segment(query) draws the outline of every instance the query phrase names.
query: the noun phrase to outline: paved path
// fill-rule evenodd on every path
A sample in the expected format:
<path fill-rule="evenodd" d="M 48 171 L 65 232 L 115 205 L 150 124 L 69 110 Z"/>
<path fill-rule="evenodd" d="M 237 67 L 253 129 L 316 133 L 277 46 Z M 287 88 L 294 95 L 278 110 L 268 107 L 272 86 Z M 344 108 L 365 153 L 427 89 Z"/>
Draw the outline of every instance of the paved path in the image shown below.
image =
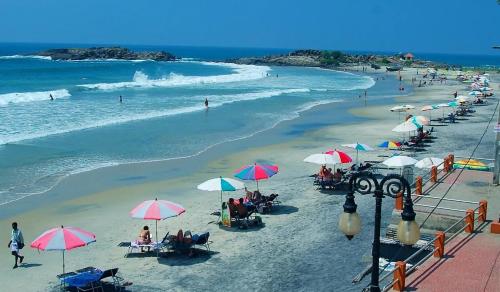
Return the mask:
<path fill-rule="evenodd" d="M 445 246 L 445 257 L 441 259 L 431 258 L 406 279 L 406 291 L 444 292 L 474 292 L 478 291 L 495 292 L 500 292 L 500 235 L 490 234 L 489 229 L 490 225 L 486 225 L 480 232 L 467 236 L 467 234 L 460 234 Z"/>

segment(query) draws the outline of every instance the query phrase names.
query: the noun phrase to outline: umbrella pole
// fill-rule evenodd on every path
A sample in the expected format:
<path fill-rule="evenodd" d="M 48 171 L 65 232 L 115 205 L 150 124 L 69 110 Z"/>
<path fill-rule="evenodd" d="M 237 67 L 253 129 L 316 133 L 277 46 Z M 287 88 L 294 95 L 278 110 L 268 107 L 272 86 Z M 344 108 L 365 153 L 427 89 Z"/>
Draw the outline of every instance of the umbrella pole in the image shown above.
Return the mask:
<path fill-rule="evenodd" d="M 223 197 L 222 199 L 223 195 L 223 191 L 221 189 L 220 198 L 220 206 L 219 204 L 220 210 L 220 222 L 222 222 L 222 215 L 223 209 L 222 211 Z"/>
<path fill-rule="evenodd" d="M 257 190 L 258 191 L 259 191 L 258 180 L 256 180 Z"/>
<path fill-rule="evenodd" d="M 357 148 L 356 150 L 356 166 L 358 163 L 358 154 L 359 150 Z"/>
<path fill-rule="evenodd" d="M 65 272 L 65 252 L 63 249 L 62 253 L 63 267 L 63 275 Z"/>
<path fill-rule="evenodd" d="M 155 228 L 156 238 L 156 242 L 154 246 L 154 249 L 156 249 L 157 257 L 158 258 L 159 256 L 160 249 L 159 251 L 158 233 L 157 226 L 158 220 L 155 220 Z"/>

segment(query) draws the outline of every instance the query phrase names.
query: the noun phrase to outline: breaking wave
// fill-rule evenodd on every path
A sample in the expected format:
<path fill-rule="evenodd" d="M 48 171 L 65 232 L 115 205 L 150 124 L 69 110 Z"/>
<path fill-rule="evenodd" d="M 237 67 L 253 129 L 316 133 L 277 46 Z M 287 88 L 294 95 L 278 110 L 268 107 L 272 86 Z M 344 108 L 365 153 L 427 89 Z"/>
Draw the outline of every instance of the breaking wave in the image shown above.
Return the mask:
<path fill-rule="evenodd" d="M 58 99 L 72 96 L 67 89 L 61 89 L 59 90 L 46 91 L 30 92 L 19 92 L 3 94 L 0 94 L 0 106 L 6 106 L 10 104 L 24 103 L 28 102 L 41 101 L 46 101 L 50 99 L 50 95 L 52 95 L 54 99 Z"/>
<path fill-rule="evenodd" d="M 132 81 L 109 83 L 101 83 L 77 85 L 87 89 L 100 90 L 115 90 L 125 88 L 142 88 L 165 87 L 185 86 L 189 85 L 210 84 L 236 82 L 254 80 L 264 78 L 271 68 L 267 66 L 243 65 L 225 63 L 199 62 L 200 63 L 206 65 L 222 66 L 230 68 L 235 72 L 231 74 L 206 76 L 186 76 L 181 74 L 171 73 L 169 75 L 159 79 L 150 79 L 148 75 L 141 71 L 136 71 L 133 77 Z"/>

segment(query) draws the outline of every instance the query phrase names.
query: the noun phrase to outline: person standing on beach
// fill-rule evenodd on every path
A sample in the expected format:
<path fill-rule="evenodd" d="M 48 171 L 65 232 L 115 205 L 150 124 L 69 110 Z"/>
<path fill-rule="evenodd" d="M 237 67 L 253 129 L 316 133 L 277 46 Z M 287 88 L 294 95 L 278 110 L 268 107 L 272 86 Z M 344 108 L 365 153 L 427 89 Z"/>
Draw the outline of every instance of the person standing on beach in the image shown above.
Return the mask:
<path fill-rule="evenodd" d="M 22 233 L 20 229 L 18 229 L 18 225 L 17 222 L 13 222 L 12 224 L 11 239 L 9 242 L 8 246 L 11 250 L 11 254 L 15 257 L 15 264 L 12 269 L 14 269 L 18 267 L 18 258 L 19 260 L 19 264 L 23 263 L 24 258 L 25 257 L 20 255 L 20 251 L 24 246 L 24 241 Z"/>
<path fill-rule="evenodd" d="M 205 98 L 205 99 L 204 103 L 206 108 L 208 108 L 209 105 L 208 98 Z"/>
<path fill-rule="evenodd" d="M 50 100 L 53 101 L 54 99 L 52 95 L 53 94 L 49 94 Z"/>

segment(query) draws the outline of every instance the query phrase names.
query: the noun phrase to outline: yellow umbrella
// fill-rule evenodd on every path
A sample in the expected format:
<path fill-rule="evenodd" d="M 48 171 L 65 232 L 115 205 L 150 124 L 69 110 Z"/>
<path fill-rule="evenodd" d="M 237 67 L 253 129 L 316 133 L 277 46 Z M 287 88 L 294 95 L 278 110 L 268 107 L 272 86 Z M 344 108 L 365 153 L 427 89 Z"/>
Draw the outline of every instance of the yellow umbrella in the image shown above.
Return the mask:
<path fill-rule="evenodd" d="M 462 160 L 456 161 L 453 165 L 454 168 L 462 168 L 474 170 L 489 170 L 489 167 L 485 164 L 477 160 L 471 159 L 464 159 Z"/>

